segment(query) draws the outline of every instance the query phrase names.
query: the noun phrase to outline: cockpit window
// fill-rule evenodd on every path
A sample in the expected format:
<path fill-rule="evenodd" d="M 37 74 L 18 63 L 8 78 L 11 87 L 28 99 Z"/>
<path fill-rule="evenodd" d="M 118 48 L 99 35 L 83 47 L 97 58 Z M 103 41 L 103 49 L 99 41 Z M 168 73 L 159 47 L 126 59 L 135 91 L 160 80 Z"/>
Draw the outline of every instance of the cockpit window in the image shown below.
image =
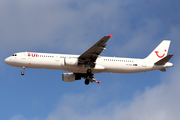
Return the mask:
<path fill-rule="evenodd" d="M 12 56 L 17 56 L 17 54 L 13 54 Z"/>

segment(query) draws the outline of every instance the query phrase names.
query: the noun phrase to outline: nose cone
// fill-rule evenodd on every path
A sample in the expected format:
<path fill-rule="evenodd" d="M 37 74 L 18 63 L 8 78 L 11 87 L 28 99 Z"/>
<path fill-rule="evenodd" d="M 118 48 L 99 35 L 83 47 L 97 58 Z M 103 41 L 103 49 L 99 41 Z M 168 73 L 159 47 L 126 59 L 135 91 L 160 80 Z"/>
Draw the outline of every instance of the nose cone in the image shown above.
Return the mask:
<path fill-rule="evenodd" d="M 9 65 L 10 61 L 10 58 L 9 57 L 5 59 L 4 62 Z"/>
<path fill-rule="evenodd" d="M 8 59 L 7 58 L 3 61 L 7 64 Z"/>

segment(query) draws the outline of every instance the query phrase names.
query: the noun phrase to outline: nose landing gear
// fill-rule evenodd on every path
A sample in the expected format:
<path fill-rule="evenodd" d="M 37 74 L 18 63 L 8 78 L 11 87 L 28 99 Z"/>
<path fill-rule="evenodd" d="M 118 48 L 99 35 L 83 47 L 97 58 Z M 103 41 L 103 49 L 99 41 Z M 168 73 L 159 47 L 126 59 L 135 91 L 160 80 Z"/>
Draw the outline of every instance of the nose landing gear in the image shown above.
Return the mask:
<path fill-rule="evenodd" d="M 25 67 L 23 65 L 22 69 L 23 67 L 23 72 L 22 70 L 21 75 L 24 75 Z"/>

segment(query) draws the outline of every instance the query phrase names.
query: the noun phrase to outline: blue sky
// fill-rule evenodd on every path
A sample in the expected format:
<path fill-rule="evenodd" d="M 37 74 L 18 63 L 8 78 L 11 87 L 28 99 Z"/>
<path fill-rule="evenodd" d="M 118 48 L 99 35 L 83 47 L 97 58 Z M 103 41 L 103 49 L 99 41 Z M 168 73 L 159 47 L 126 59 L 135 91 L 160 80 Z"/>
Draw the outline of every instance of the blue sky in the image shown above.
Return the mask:
<path fill-rule="evenodd" d="M 94 119 L 115 120 L 123 119 L 130 120 L 157 120 L 161 119 L 166 120 L 172 119 L 179 120 L 180 103 L 179 105 L 180 97 L 179 93 L 180 89 L 179 73 L 180 69 L 179 61 L 180 59 L 179 53 L 180 35 L 180 2 L 177 0 L 126 0 L 95 0 L 88 1 L 76 0 L 19 0 L 15 1 L 9 0 L 0 0 L 0 7 L 0 69 L 0 120 L 64 120 L 69 119 L 90 120 Z M 56 70 L 26 69 L 25 76 L 19 75 L 23 69 L 9 66 L 4 63 L 4 59 L 16 52 L 28 51 L 37 52 L 81 54 L 104 36 L 114 33 L 112 38 L 108 41 L 106 50 L 101 54 L 105 56 L 114 56 L 144 58 L 163 40 L 168 39 L 172 40 L 169 53 L 175 54 L 170 61 L 174 63 L 174 67 L 167 69 L 167 72 L 154 71 L 145 73 L 129 74 L 102 73 L 94 75 L 97 79 L 102 81 L 100 85 L 96 84 L 84 85 L 84 80 L 67 83 L 62 81 L 62 74 L 66 71 Z"/>

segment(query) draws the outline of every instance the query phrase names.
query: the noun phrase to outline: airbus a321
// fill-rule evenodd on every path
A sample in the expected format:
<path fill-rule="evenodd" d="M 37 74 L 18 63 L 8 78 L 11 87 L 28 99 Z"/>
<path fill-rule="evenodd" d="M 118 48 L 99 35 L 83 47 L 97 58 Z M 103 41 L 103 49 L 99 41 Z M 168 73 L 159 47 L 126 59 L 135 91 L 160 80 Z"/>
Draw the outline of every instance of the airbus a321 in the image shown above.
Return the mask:
<path fill-rule="evenodd" d="M 94 78 L 94 74 L 99 73 L 105 72 L 114 73 L 132 73 L 145 72 L 155 70 L 160 70 L 164 72 L 168 67 L 172 67 L 173 65 L 172 63 L 168 62 L 174 54 L 168 54 L 168 51 L 170 43 L 170 40 L 163 40 L 146 58 L 142 59 L 130 58 L 114 57 L 110 57 L 100 56 L 100 55 L 104 49 L 105 51 L 106 43 L 112 36 L 112 33 L 111 35 L 105 36 L 101 39 L 95 44 L 81 55 L 61 54 L 40 53 L 30 52 L 20 52 L 16 53 L 9 57 L 5 59 L 5 63 L 9 65 L 17 67 L 21 67 L 22 69 L 21 75 L 24 75 L 25 68 L 30 68 L 49 69 L 53 69 L 62 70 L 70 72 L 71 73 L 63 73 L 62 76 L 62 80 L 66 82 L 72 82 L 76 80 L 80 80 L 81 78 L 85 79 L 85 84 L 87 85 L 91 82 L 95 82 L 100 84 L 100 81 L 99 81 Z"/>

